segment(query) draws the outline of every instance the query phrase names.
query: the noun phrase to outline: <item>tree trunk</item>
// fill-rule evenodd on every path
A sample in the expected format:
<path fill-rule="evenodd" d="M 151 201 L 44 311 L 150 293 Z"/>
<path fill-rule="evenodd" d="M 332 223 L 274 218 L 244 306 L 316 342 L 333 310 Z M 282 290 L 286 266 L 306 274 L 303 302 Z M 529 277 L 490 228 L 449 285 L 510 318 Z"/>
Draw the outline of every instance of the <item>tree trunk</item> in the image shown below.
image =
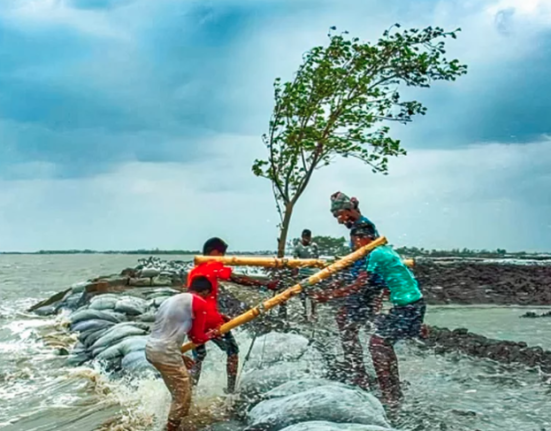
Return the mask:
<path fill-rule="evenodd" d="M 292 203 L 285 204 L 285 210 L 284 217 L 282 222 L 279 236 L 278 241 L 278 252 L 277 257 L 284 257 L 288 231 L 294 207 Z"/>

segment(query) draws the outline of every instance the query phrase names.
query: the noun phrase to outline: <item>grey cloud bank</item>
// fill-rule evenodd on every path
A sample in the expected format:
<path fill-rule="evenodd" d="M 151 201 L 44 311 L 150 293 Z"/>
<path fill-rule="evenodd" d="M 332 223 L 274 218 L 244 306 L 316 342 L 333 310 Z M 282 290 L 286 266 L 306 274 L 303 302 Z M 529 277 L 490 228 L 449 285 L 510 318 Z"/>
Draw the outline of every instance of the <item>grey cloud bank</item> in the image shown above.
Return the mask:
<path fill-rule="evenodd" d="M 405 95 L 424 101 L 429 109 L 427 116 L 395 131 L 411 154 L 392 162 L 388 178 L 375 177 L 364 167 L 343 162 L 320 172 L 299 207 L 292 228 L 295 235 L 306 226 L 319 233 L 346 234 L 327 213 L 328 195 L 340 188 L 360 197 L 366 211 L 394 243 L 430 247 L 471 247 L 550 250 L 551 170 L 550 123 L 551 9 L 546 1 L 527 2 L 511 0 L 468 2 L 453 1 L 387 2 L 364 1 L 199 3 L 173 0 L 113 2 L 108 0 L 34 1 L 32 6 L 9 0 L 0 13 L 0 249 L 33 250 L 44 248 L 196 248 L 210 234 L 225 235 L 236 249 L 274 248 L 277 220 L 268 182 L 253 177 L 249 169 L 253 158 L 264 155 L 259 135 L 266 130 L 272 104 L 272 83 L 275 76 L 291 77 L 306 49 L 323 42 L 331 24 L 371 40 L 396 21 L 406 26 L 439 25 L 449 29 L 463 27 L 459 40 L 450 42 L 449 57 L 458 57 L 469 65 L 469 75 L 456 82 Z"/>

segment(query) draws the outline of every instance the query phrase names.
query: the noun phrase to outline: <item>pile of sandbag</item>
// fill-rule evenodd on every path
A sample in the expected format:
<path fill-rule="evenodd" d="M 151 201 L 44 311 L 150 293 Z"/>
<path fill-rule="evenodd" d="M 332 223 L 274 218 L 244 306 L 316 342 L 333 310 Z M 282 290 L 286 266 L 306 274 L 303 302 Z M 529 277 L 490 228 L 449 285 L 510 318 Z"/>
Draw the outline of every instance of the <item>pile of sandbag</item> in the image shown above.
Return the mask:
<path fill-rule="evenodd" d="M 256 341 L 240 381 L 239 390 L 241 397 L 247 400 L 247 404 L 242 415 L 249 431 L 391 431 L 383 406 L 373 395 L 355 387 L 325 379 L 326 370 L 320 353 L 310 344 L 308 339 L 298 334 L 272 332 L 260 337 Z"/>
<path fill-rule="evenodd" d="M 158 308 L 166 299 L 179 292 L 172 289 L 152 289 L 148 291 L 141 291 L 143 298 L 121 294 L 106 294 L 93 297 L 88 305 L 82 306 L 68 316 L 70 323 L 70 330 L 78 334 L 78 341 L 67 361 L 71 365 L 80 365 L 90 361 L 101 361 L 105 368 L 111 371 L 119 371 L 137 373 L 154 370 L 145 358 L 145 344 Z"/>

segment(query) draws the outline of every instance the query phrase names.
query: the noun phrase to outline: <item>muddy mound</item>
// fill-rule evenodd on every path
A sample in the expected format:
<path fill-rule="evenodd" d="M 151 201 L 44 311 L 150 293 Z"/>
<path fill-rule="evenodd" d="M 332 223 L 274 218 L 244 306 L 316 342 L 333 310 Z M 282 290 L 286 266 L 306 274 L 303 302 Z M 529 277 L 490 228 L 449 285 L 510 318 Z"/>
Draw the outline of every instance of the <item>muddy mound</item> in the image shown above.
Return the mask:
<path fill-rule="evenodd" d="M 551 266 L 523 265 L 489 263 L 457 262 L 447 263 L 423 262 L 417 264 L 414 269 L 415 274 L 429 303 L 434 304 L 446 304 L 453 303 L 457 304 L 544 305 L 551 304 Z"/>
<path fill-rule="evenodd" d="M 429 336 L 424 340 L 427 347 L 434 349 L 434 353 L 441 354 L 457 352 L 473 357 L 491 360 L 505 364 L 520 364 L 530 367 L 538 367 L 543 372 L 547 374 L 551 373 L 551 351 L 546 351 L 539 347 L 529 347 L 526 343 L 491 339 L 478 334 L 470 332 L 466 329 L 462 328 L 451 330 L 447 328 L 441 328 L 433 326 L 429 331 Z"/>

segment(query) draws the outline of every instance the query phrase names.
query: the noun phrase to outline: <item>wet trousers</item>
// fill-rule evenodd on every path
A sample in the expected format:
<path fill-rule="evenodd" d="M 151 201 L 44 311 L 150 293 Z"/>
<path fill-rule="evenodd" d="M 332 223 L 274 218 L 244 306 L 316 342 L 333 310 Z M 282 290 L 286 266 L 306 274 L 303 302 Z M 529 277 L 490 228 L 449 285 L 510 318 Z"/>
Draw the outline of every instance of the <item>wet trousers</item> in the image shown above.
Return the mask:
<path fill-rule="evenodd" d="M 364 363 L 363 349 L 359 337 L 359 330 L 364 327 L 366 322 L 353 320 L 349 316 L 347 307 L 342 307 L 339 311 L 336 317 L 336 321 L 338 326 L 344 355 L 344 362 L 346 369 L 350 376 L 350 383 L 361 387 L 365 389 L 369 388 L 368 379 Z"/>
<path fill-rule="evenodd" d="M 166 386 L 171 394 L 172 400 L 168 418 L 167 430 L 177 430 L 185 417 L 189 414 L 191 403 L 192 390 L 190 377 L 181 355 L 169 355 L 159 352 L 146 349 L 146 358 L 160 373 Z"/>

